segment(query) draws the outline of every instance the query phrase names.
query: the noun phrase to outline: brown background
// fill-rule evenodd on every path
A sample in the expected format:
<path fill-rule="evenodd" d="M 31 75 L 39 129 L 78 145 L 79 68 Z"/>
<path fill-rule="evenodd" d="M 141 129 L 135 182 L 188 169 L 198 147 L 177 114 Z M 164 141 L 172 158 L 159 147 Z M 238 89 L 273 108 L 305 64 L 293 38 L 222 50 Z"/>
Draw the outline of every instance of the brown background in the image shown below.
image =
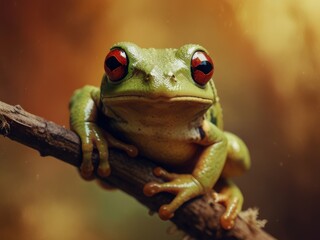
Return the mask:
<path fill-rule="evenodd" d="M 0 0 L 0 100 L 13 104 L 20 104 L 27 110 L 63 125 L 68 125 L 68 102 L 73 90 L 86 84 L 99 85 L 103 70 L 103 60 L 110 46 L 117 41 L 132 41 L 143 47 L 178 47 L 186 43 L 199 43 L 209 50 L 215 62 L 215 80 L 223 106 L 226 128 L 242 137 L 250 147 L 253 163 L 251 171 L 237 180 L 245 195 L 245 207 L 256 206 L 260 208 L 261 218 L 269 219 L 265 229 L 280 239 L 317 239 L 315 233 L 319 224 L 319 207 L 320 129 L 318 125 L 320 108 L 320 4 L 318 0 L 302 1 L 295 0 L 275 1 L 262 0 L 232 1 L 207 0 L 189 1 L 147 1 L 63 0 L 51 1 L 19 1 Z M 180 239 L 179 235 L 168 236 L 165 232 L 169 223 L 161 222 L 156 216 L 148 217 L 147 210 L 132 199 L 119 191 L 105 192 L 93 182 L 83 182 L 73 168 L 51 158 L 41 158 L 35 151 L 0 137 L 0 239 L 68 240 L 81 239 Z"/>

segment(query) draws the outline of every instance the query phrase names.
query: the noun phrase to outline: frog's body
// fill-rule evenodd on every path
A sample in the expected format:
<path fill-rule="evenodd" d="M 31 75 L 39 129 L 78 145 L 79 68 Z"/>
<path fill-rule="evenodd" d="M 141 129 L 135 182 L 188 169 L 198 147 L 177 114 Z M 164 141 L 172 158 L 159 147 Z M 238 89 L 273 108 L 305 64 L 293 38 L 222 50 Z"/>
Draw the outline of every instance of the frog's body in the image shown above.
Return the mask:
<path fill-rule="evenodd" d="M 195 142 L 201 138 L 199 130 L 204 114 L 211 103 L 204 103 L 195 99 L 191 102 L 189 97 L 182 97 L 153 99 L 141 97 L 133 97 L 129 99 L 115 103 L 106 114 L 111 119 L 115 119 L 112 122 L 112 129 L 119 133 L 126 138 L 127 142 L 131 143 L 139 149 L 139 153 L 160 163 L 164 163 L 170 165 L 184 165 L 193 158 L 199 146 Z"/>
<path fill-rule="evenodd" d="M 71 127 L 81 136 L 83 152 L 83 163 L 81 167 L 81 174 L 85 177 L 90 177 L 93 170 L 91 159 L 92 148 L 95 144 L 100 154 L 99 174 L 106 177 L 110 172 L 108 161 L 108 146 L 123 149 L 130 155 L 140 154 L 168 168 L 172 169 L 180 174 L 169 173 L 160 167 L 155 170 L 155 174 L 170 181 L 164 184 L 150 183 L 145 186 L 144 191 L 146 195 L 153 195 L 164 190 L 178 195 L 170 204 L 162 206 L 159 213 L 164 220 L 173 216 L 175 210 L 186 201 L 198 195 L 210 192 L 221 175 L 225 178 L 236 175 L 249 168 L 250 162 L 248 150 L 243 142 L 233 134 L 223 132 L 222 111 L 212 78 L 213 66 L 212 61 L 203 48 L 197 45 L 186 45 L 178 49 L 143 49 L 131 43 L 119 43 L 112 48 L 105 61 L 105 67 L 106 73 L 103 77 L 100 89 L 90 86 L 77 90 L 71 101 Z M 235 217 L 241 208 L 243 199 L 241 193 L 237 187 L 229 181 L 226 181 L 220 193 L 215 195 L 216 201 L 223 202 L 228 209 L 220 221 L 225 228 L 232 228 Z M 104 128 L 108 129 L 108 133 L 104 132 L 97 125 L 99 112 L 105 116 Z M 187 168 L 191 172 L 184 172 Z"/>
<path fill-rule="evenodd" d="M 184 114 L 185 109 L 179 109 L 179 105 L 185 104 L 185 101 L 163 100 L 137 99 L 132 101 L 133 105 L 128 104 L 129 111 L 122 111 L 121 108 L 116 106 L 110 109 L 118 114 L 123 121 L 115 121 L 112 128 L 121 133 L 125 137 L 127 141 L 131 143 L 139 149 L 139 153 L 158 162 L 162 163 L 178 165 L 184 165 L 188 160 L 194 156 L 197 148 L 193 142 L 194 138 L 199 137 L 199 132 L 195 126 L 191 128 L 190 123 L 179 117 Z M 112 113 L 106 115 L 112 118 Z M 167 115 L 171 112 L 174 112 L 174 114 Z M 163 151 L 163 149 L 168 149 L 167 151 Z M 162 116 L 170 116 L 165 118 Z"/>

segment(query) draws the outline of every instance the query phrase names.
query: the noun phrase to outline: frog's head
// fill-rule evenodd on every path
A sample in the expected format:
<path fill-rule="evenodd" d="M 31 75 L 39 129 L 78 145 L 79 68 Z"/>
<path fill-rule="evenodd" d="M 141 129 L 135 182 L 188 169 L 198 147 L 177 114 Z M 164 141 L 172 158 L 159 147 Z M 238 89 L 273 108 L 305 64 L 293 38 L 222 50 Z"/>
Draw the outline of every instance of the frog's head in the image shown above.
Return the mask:
<path fill-rule="evenodd" d="M 148 103 L 160 105 L 160 102 L 166 104 L 176 102 L 182 103 L 187 106 L 191 104 L 199 107 L 198 112 L 202 112 L 209 108 L 216 100 L 216 96 L 212 78 L 214 67 L 213 63 L 206 50 L 202 46 L 191 44 L 185 45 L 177 49 L 149 49 L 141 48 L 132 43 L 122 42 L 113 46 L 106 57 L 104 66 L 105 70 L 101 86 L 101 99 L 104 106 L 128 106 L 136 104 Z"/>

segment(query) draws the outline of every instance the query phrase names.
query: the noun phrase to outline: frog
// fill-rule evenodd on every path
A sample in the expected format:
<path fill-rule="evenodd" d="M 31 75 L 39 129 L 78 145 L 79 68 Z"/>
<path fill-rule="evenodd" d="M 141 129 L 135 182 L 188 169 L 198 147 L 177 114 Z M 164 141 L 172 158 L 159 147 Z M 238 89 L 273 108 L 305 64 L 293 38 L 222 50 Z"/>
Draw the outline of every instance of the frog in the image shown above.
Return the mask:
<path fill-rule="evenodd" d="M 80 136 L 82 151 L 82 162 L 79 169 L 81 176 L 85 179 L 92 179 L 95 171 L 92 159 L 92 153 L 95 148 L 99 154 L 99 162 L 96 172 L 101 177 L 106 178 L 112 173 L 108 159 L 110 147 L 125 151 L 130 157 L 143 156 L 159 166 L 153 169 L 153 174 L 163 180 L 162 182 L 147 182 L 142 191 L 147 196 L 153 196 L 161 192 L 171 193 L 174 197 L 172 201 L 159 207 L 158 213 L 161 219 L 166 220 L 173 218 L 177 209 L 190 200 L 203 195 L 210 196 L 215 202 L 223 204 L 226 210 L 220 218 L 221 226 L 225 229 L 232 229 L 243 204 L 243 195 L 231 178 L 242 174 L 249 169 L 251 164 L 249 151 L 244 141 L 234 134 L 224 130 L 223 123 L 222 109 L 213 78 L 214 68 L 214 63 L 207 50 L 198 44 L 186 44 L 178 48 L 142 48 L 132 42 L 121 42 L 112 46 L 105 58 L 103 74 L 100 87 L 87 85 L 75 91 L 69 103 L 71 129 Z M 218 190 L 213 189 L 219 185 Z"/>

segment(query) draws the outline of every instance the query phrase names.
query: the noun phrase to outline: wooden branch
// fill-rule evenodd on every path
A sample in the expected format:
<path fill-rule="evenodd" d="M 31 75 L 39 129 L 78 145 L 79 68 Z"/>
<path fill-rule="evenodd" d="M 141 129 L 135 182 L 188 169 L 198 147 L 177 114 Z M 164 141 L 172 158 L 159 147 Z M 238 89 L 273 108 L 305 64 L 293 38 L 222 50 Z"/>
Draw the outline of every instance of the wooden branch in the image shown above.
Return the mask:
<path fill-rule="evenodd" d="M 80 167 L 81 159 L 80 140 L 75 133 L 61 126 L 37 116 L 31 114 L 23 110 L 19 105 L 13 106 L 0 102 L 0 134 L 39 151 L 42 156 L 53 156 L 76 167 Z M 194 239 L 235 239 L 258 240 L 270 240 L 274 238 L 258 228 L 238 217 L 236 221 L 235 226 L 232 230 L 228 231 L 222 229 L 219 222 L 220 217 L 224 211 L 224 207 L 219 204 L 209 202 L 207 197 L 203 196 L 190 201 L 182 206 L 171 220 L 176 226 Z M 150 181 L 162 181 L 152 174 L 152 169 L 156 166 L 151 162 L 141 157 L 131 158 L 121 151 L 111 149 L 109 158 L 112 171 L 111 177 L 102 180 L 113 185 L 134 197 L 141 203 L 149 208 L 152 212 L 156 212 L 162 204 L 167 203 L 172 200 L 172 196 L 168 193 L 160 193 L 153 197 L 146 197 L 142 191 L 144 185 Z M 98 160 L 98 156 L 95 152 L 93 158 L 96 167 Z"/>

